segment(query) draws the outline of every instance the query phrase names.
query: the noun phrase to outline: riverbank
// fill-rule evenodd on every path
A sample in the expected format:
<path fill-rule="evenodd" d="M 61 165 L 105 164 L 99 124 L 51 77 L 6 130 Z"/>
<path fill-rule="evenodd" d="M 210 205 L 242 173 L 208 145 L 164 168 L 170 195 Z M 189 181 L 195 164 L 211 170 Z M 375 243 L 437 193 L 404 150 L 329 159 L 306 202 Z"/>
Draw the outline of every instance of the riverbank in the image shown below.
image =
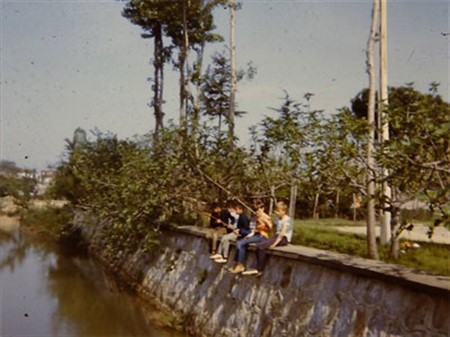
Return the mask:
<path fill-rule="evenodd" d="M 2 214 L 0 214 L 0 230 L 9 233 L 16 231 L 20 228 L 20 218 L 16 216 L 10 216 Z"/>

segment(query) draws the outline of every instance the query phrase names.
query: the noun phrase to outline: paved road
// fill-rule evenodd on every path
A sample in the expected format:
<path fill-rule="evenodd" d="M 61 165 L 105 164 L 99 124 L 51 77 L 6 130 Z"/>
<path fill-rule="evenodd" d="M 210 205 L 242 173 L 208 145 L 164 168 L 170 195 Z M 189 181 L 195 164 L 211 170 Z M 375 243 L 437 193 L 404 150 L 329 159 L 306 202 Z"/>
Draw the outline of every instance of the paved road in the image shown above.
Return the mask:
<path fill-rule="evenodd" d="M 450 244 L 450 232 L 447 228 L 443 227 L 436 227 L 433 235 L 430 240 L 427 235 L 428 228 L 427 226 L 415 225 L 412 231 L 403 231 L 400 237 L 411 241 L 424 242 L 430 242 L 444 244 Z M 366 227 L 344 226 L 336 227 L 337 230 L 343 232 L 360 234 L 365 235 L 366 233 Z M 380 228 L 376 227 L 377 236 L 379 236 Z"/>

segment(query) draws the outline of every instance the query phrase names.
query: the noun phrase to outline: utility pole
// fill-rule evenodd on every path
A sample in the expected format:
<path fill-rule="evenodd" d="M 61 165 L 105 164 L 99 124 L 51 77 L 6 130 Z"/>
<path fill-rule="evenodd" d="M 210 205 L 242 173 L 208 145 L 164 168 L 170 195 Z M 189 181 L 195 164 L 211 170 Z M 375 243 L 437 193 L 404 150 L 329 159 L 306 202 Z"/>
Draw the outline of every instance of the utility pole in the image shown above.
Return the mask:
<path fill-rule="evenodd" d="M 381 133 L 381 142 L 389 141 L 389 125 L 387 121 L 386 110 L 388 106 L 388 70 L 387 47 L 387 0 L 380 0 L 380 53 L 379 57 L 380 75 L 380 92 L 379 115 L 381 118 L 381 130 L 378 131 Z M 383 167 L 382 170 L 383 185 L 382 183 L 383 197 L 383 213 L 380 231 L 380 241 L 382 245 L 386 245 L 390 241 L 391 235 L 391 213 L 389 209 L 391 203 L 392 195 L 391 189 L 386 180 L 389 174 L 388 170 Z"/>
<path fill-rule="evenodd" d="M 230 60 L 231 72 L 230 95 L 229 108 L 228 121 L 229 127 L 228 138 L 230 150 L 233 150 L 234 146 L 234 130 L 235 108 L 235 99 L 237 78 L 236 77 L 236 68 L 235 45 L 235 15 L 236 5 L 235 0 L 229 0 L 230 16 Z"/>
<path fill-rule="evenodd" d="M 367 44 L 366 56 L 367 58 L 367 72 L 369 76 L 369 90 L 368 113 L 368 124 L 369 130 L 367 148 L 367 178 L 367 195 L 368 199 L 367 206 L 367 244 L 369 257 L 378 261 L 379 257 L 376 241 L 376 234 L 375 227 L 376 223 L 375 208 L 375 173 L 374 150 L 375 126 L 375 106 L 376 76 L 374 66 L 374 61 L 373 48 L 377 38 L 379 11 L 379 0 L 373 0 L 372 21 L 370 31 L 370 35 Z"/>

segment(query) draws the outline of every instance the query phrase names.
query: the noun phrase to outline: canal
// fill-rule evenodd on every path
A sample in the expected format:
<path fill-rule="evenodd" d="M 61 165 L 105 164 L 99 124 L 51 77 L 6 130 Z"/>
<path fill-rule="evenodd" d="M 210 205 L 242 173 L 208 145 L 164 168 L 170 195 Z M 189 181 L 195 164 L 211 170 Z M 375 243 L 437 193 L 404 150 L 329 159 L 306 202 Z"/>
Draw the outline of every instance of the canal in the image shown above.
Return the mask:
<path fill-rule="evenodd" d="M 82 337 L 97 336 L 186 337 L 178 332 L 165 330 L 156 326 L 148 317 L 155 317 L 156 309 L 124 289 L 105 274 L 97 263 L 88 257 L 68 256 L 17 231 L 10 233 L 0 231 L 0 286 L 1 336 L 78 336 Z"/>

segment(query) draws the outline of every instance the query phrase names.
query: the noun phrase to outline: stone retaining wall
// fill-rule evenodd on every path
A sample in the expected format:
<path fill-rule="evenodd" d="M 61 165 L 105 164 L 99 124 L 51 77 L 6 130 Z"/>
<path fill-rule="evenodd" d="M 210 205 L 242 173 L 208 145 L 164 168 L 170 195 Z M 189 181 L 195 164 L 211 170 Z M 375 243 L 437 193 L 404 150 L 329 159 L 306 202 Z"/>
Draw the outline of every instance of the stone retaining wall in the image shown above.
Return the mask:
<path fill-rule="evenodd" d="M 437 337 L 450 335 L 449 301 L 450 289 L 450 278 L 432 276 L 403 267 L 299 246 L 288 246 L 272 250 L 264 274 L 260 277 L 236 275 L 227 272 L 224 266 L 214 263 L 209 259 L 208 246 L 204 230 L 193 227 L 180 227 L 177 232 L 164 236 L 161 253 L 151 257 L 139 253 L 123 259 L 119 267 L 119 273 L 136 283 L 141 292 L 165 305 L 176 313 L 193 336 L 253 337 L 340 336 L 403 336 L 413 337 L 424 336 Z M 248 265 L 253 262 L 254 254 L 250 251 Z"/>

